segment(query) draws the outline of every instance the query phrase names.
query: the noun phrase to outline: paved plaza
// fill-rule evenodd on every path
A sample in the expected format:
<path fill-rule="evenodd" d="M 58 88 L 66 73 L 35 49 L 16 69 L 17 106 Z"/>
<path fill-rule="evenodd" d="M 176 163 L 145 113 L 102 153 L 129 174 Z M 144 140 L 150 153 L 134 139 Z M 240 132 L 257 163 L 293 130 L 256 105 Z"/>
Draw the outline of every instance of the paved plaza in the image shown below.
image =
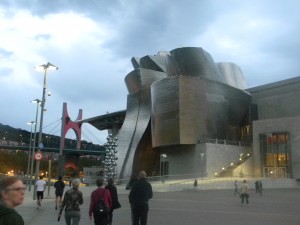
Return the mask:
<path fill-rule="evenodd" d="M 149 201 L 150 208 L 148 221 L 148 225 L 181 225 L 185 224 L 192 225 L 218 225 L 222 224 L 229 225 L 296 225 L 300 224 L 300 189 L 265 189 L 262 196 L 256 193 L 251 188 L 250 197 L 250 206 L 241 206 L 239 197 L 233 195 L 233 190 L 208 190 L 169 192 L 159 192 L 155 191 L 153 199 Z M 32 192 L 28 192 L 24 202 L 21 206 L 17 207 L 17 211 L 23 216 L 26 225 L 40 225 L 65 224 L 64 217 L 59 223 L 57 220 L 58 211 L 54 209 L 54 191 L 52 187 L 48 197 L 45 191 L 46 198 L 40 210 L 36 210 L 36 204 L 32 197 Z M 118 186 L 119 198 L 122 207 L 114 212 L 114 225 L 131 225 L 130 209 L 128 199 L 128 195 L 129 191 L 125 190 L 124 186 Z M 88 212 L 90 193 L 97 187 L 92 186 L 88 187 L 79 187 L 84 196 L 84 203 L 81 208 L 81 219 L 80 224 L 94 224 L 88 220 Z"/>

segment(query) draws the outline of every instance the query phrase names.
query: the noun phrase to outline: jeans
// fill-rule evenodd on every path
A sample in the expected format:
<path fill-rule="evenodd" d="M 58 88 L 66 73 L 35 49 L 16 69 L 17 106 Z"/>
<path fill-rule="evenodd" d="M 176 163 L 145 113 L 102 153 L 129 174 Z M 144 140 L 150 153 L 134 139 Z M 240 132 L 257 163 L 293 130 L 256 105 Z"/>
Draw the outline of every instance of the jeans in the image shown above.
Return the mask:
<path fill-rule="evenodd" d="M 69 211 L 65 211 L 65 217 L 66 225 L 78 225 L 81 217 L 80 211 L 70 210 Z"/>

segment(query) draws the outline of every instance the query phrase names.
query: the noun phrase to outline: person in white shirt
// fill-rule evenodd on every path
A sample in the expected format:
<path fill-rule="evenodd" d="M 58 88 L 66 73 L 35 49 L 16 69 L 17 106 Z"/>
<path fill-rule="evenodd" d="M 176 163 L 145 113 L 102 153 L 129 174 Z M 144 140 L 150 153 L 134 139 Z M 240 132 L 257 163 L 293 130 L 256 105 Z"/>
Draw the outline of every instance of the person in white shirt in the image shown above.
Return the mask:
<path fill-rule="evenodd" d="M 246 180 L 243 180 L 241 187 L 241 196 L 240 194 L 241 200 L 241 205 L 245 204 L 244 203 L 244 199 L 246 199 L 246 203 L 247 205 L 249 204 L 249 200 L 248 185 Z"/>
<path fill-rule="evenodd" d="M 44 192 L 46 187 L 46 181 L 43 180 L 43 176 L 40 176 L 36 183 L 35 183 L 37 194 L 37 208 L 38 210 L 41 206 L 41 203 L 44 196 Z"/>

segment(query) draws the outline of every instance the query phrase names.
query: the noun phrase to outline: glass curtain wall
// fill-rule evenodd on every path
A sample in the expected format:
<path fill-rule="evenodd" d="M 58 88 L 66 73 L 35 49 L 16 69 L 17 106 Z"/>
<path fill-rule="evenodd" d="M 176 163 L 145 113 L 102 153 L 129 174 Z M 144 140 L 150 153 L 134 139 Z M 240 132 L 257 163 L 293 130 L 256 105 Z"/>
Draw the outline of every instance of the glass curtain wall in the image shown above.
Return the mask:
<path fill-rule="evenodd" d="M 260 134 L 260 144 L 261 162 L 263 170 L 263 176 L 266 177 L 278 178 L 287 177 L 291 177 L 290 159 L 290 155 L 289 132 L 283 132 L 281 133 L 270 133 Z"/>

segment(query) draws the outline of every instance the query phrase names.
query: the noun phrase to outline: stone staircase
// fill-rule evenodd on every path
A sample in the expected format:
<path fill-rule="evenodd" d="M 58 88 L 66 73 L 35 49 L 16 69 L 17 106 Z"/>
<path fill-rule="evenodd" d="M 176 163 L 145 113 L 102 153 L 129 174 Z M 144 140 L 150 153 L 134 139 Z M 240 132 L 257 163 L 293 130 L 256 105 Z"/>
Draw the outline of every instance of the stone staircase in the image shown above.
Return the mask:
<path fill-rule="evenodd" d="M 242 153 L 237 161 L 229 163 L 229 164 L 223 166 L 221 170 L 215 173 L 215 177 L 227 177 L 232 175 L 232 171 L 242 164 L 250 158 L 251 158 L 253 154 L 254 153 L 249 151 L 247 152 Z"/>

